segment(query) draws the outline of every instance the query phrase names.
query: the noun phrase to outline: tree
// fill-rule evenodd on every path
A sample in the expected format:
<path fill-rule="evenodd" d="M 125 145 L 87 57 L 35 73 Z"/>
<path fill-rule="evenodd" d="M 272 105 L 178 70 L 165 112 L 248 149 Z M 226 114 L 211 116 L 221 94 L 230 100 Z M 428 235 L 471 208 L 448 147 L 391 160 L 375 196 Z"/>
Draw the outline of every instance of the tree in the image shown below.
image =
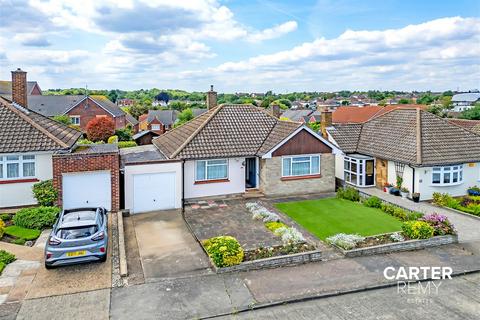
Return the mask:
<path fill-rule="evenodd" d="M 72 124 L 70 117 L 67 115 L 57 115 L 51 118 L 56 121 L 66 125 L 68 126 Z"/>
<path fill-rule="evenodd" d="M 144 114 L 148 112 L 148 107 L 142 104 L 135 104 L 131 106 L 130 106 L 128 110 L 128 111 L 131 115 L 137 119 L 139 118 L 139 116 Z"/>
<path fill-rule="evenodd" d="M 430 93 L 429 93 L 422 95 L 417 101 L 417 103 L 422 104 L 428 105 L 432 103 L 435 99 Z"/>
<path fill-rule="evenodd" d="M 398 104 L 410 104 L 411 102 L 411 100 L 404 98 L 403 98 L 399 100 Z"/>
<path fill-rule="evenodd" d="M 428 107 L 427 111 L 441 117 L 446 117 L 446 113 L 443 107 L 439 105 L 432 105 Z"/>
<path fill-rule="evenodd" d="M 260 106 L 260 107 L 265 108 L 265 109 L 269 107 L 270 105 L 274 100 L 275 99 L 271 96 L 267 96 L 269 97 L 265 97 L 265 98 L 262 102 Z"/>
<path fill-rule="evenodd" d="M 109 118 L 105 117 L 101 117 L 99 118 L 95 118 L 88 122 L 86 127 L 87 137 L 89 140 L 94 142 L 101 141 L 106 141 L 110 136 L 114 135 L 115 131 L 115 125 L 113 121 Z"/>
<path fill-rule="evenodd" d="M 116 102 L 118 98 L 118 94 L 117 90 L 110 90 L 107 95 L 109 100 L 115 103 Z"/>
<path fill-rule="evenodd" d="M 444 95 L 441 99 L 441 103 L 443 107 L 443 108 L 447 109 L 451 109 L 452 107 L 451 99 L 452 101 L 452 96 Z"/>
<path fill-rule="evenodd" d="M 177 121 L 175 124 L 175 127 L 179 126 L 193 119 L 194 117 L 192 110 L 189 108 L 187 108 L 180 113 L 178 114 Z"/>
<path fill-rule="evenodd" d="M 463 111 L 461 115 L 461 118 L 465 119 L 476 120 L 480 120 L 480 105 L 476 104 L 474 107 L 468 110 Z"/>
<path fill-rule="evenodd" d="M 313 131 L 318 132 L 320 131 L 321 127 L 320 123 L 314 122 L 310 122 L 312 123 L 308 123 L 308 127 L 310 127 Z"/>

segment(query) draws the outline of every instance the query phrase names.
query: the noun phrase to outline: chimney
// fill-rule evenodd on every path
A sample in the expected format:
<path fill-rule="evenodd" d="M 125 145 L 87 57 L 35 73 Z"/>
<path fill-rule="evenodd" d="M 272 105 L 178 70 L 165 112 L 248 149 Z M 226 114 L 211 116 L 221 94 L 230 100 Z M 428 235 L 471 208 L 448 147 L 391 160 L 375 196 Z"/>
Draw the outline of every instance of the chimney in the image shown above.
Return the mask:
<path fill-rule="evenodd" d="M 324 107 L 321 111 L 321 120 L 320 124 L 322 136 L 325 138 L 327 138 L 327 128 L 332 126 L 332 113 L 333 112 L 329 111 L 328 107 Z"/>
<path fill-rule="evenodd" d="M 13 102 L 23 107 L 27 108 L 27 82 L 26 75 L 27 73 L 19 68 L 16 70 L 11 72 L 12 74 L 12 102 Z"/>
<path fill-rule="evenodd" d="M 217 93 L 218 92 L 214 91 L 213 85 L 211 85 L 210 91 L 207 92 L 206 102 L 207 108 L 208 109 L 212 109 L 216 107 L 217 105 Z"/>
<path fill-rule="evenodd" d="M 275 104 L 274 103 L 271 107 L 271 111 L 273 116 L 277 118 L 280 118 L 281 113 L 280 108 L 280 106 Z"/>

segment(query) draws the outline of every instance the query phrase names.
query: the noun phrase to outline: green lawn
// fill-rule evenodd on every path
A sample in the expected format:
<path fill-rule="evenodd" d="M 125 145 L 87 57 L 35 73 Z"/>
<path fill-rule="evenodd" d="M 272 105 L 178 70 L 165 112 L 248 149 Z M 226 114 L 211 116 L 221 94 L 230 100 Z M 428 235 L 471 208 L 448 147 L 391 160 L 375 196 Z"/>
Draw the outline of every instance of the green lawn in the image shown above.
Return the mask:
<path fill-rule="evenodd" d="M 5 234 L 9 235 L 16 238 L 21 238 L 27 240 L 34 240 L 38 238 L 40 236 L 41 232 L 40 230 L 33 229 L 29 229 L 17 226 L 12 225 L 5 228 Z"/>
<path fill-rule="evenodd" d="M 361 204 L 343 199 L 333 198 L 325 198 L 327 199 L 312 200 L 293 202 L 275 204 L 276 208 L 286 214 L 310 232 L 319 238 L 324 240 L 328 237 L 338 233 L 355 234 L 366 236 L 398 231 L 401 231 L 401 221 L 385 213 L 379 209 L 366 207 Z"/>

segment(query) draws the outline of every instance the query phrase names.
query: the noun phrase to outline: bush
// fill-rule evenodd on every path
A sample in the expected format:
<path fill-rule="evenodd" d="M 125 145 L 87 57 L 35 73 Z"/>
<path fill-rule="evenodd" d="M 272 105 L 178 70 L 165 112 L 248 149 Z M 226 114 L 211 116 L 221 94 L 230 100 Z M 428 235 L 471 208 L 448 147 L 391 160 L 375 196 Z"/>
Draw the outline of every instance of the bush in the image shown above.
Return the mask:
<path fill-rule="evenodd" d="M 58 193 L 57 189 L 53 185 L 53 180 L 46 180 L 34 184 L 32 188 L 34 196 L 40 206 L 53 206 L 58 198 Z"/>
<path fill-rule="evenodd" d="M 428 223 L 424 221 L 407 221 L 402 224 L 402 229 L 405 235 L 411 239 L 426 239 L 431 238 L 434 234 L 434 228 Z"/>
<path fill-rule="evenodd" d="M 94 142 L 87 139 L 79 139 L 77 142 L 77 144 L 81 145 L 85 145 L 94 144 Z"/>
<path fill-rule="evenodd" d="M 264 207 L 256 203 L 247 203 L 246 206 L 249 211 L 253 214 L 252 218 L 256 220 L 263 220 L 263 222 L 278 222 L 280 219 L 278 215 L 270 211 Z"/>
<path fill-rule="evenodd" d="M 118 143 L 118 147 L 121 148 L 126 148 L 133 147 L 137 146 L 137 143 L 134 141 L 121 141 Z"/>
<path fill-rule="evenodd" d="M 87 138 L 91 141 L 106 141 L 109 137 L 113 135 L 115 131 L 115 124 L 110 118 L 106 117 L 98 117 L 100 118 L 95 118 L 89 121 L 86 126 Z"/>
<path fill-rule="evenodd" d="M 401 242 L 405 241 L 405 239 L 401 233 L 400 232 L 396 232 L 390 235 L 390 239 L 395 242 Z"/>
<path fill-rule="evenodd" d="M 434 213 L 426 215 L 422 219 L 422 221 L 424 221 L 434 228 L 434 235 L 440 235 L 455 234 L 455 230 L 453 224 L 451 224 L 447 217 L 444 215 Z"/>
<path fill-rule="evenodd" d="M 288 227 L 283 222 L 271 221 L 265 223 L 266 228 L 273 232 L 274 233 L 276 233 L 276 230 L 283 227 Z"/>
<path fill-rule="evenodd" d="M 383 203 L 381 199 L 375 196 L 370 196 L 372 197 L 367 198 L 363 203 L 365 206 L 375 208 L 380 208 L 382 204 Z"/>
<path fill-rule="evenodd" d="M 42 230 L 47 228 L 51 228 L 55 222 L 57 215 L 61 210 L 57 207 L 45 207 L 41 207 L 27 208 L 22 209 L 17 212 L 13 218 L 13 222 L 16 226 L 25 227 L 23 228 Z"/>
<path fill-rule="evenodd" d="M 217 237 L 214 237 L 203 241 L 202 243 L 208 255 L 212 260 L 216 267 L 226 267 L 235 265 L 240 264 L 243 260 L 244 256 L 244 252 L 242 248 L 238 242 L 234 237 L 228 236 L 221 236 Z"/>
<path fill-rule="evenodd" d="M 401 208 L 397 207 L 394 209 L 393 216 L 397 218 L 403 221 L 407 220 L 407 212 Z"/>
<path fill-rule="evenodd" d="M 0 214 L 0 220 L 4 221 L 8 221 L 11 220 L 11 215 L 7 213 L 3 213 L 5 214 Z"/>
<path fill-rule="evenodd" d="M 296 229 L 292 227 L 280 227 L 282 228 L 278 228 L 276 232 L 280 235 L 281 235 L 283 244 L 285 246 L 293 245 L 305 242 L 305 239 L 301 233 Z"/>
<path fill-rule="evenodd" d="M 20 245 L 24 245 L 25 244 L 27 240 L 22 238 L 18 238 L 16 239 L 15 239 L 11 242 L 14 244 Z"/>
<path fill-rule="evenodd" d="M 5 232 L 5 224 L 3 220 L 0 220 L 0 239 L 2 238 Z"/>
<path fill-rule="evenodd" d="M 118 136 L 118 140 L 121 141 L 131 141 L 132 139 L 132 135 L 133 133 L 131 128 L 122 128 L 124 129 L 119 129 L 115 130 L 115 135 Z"/>
<path fill-rule="evenodd" d="M 33 229 L 29 229 L 17 226 L 9 226 L 5 228 L 5 234 L 17 238 L 22 238 L 26 240 L 33 240 L 37 239 L 40 235 L 41 231 L 39 230 Z"/>
<path fill-rule="evenodd" d="M 381 207 L 381 210 L 390 215 L 393 215 L 395 210 L 396 206 L 390 205 L 392 204 L 382 203 L 380 209 Z"/>
<path fill-rule="evenodd" d="M 409 221 L 413 221 L 418 220 L 423 217 L 423 213 L 417 212 L 407 212 L 407 215 L 406 220 Z"/>
<path fill-rule="evenodd" d="M 356 202 L 360 200 L 360 198 L 359 191 L 356 189 L 352 187 L 344 187 L 346 188 L 341 188 L 337 190 L 337 197 L 340 198 Z"/>
<path fill-rule="evenodd" d="M 110 144 L 118 143 L 118 136 L 114 135 L 112 137 L 111 135 L 108 139 L 107 143 Z"/>
<path fill-rule="evenodd" d="M 350 250 L 355 248 L 357 244 L 365 239 L 365 238 L 357 234 L 348 234 L 340 233 L 333 236 L 326 238 L 326 242 L 330 244 L 335 245 L 345 250 Z"/>
<path fill-rule="evenodd" d="M 11 263 L 16 260 L 15 255 L 4 250 L 0 250 L 0 262 L 4 263 L 6 265 L 10 263 Z"/>
<path fill-rule="evenodd" d="M 459 201 L 451 196 L 447 193 L 440 193 L 437 192 L 433 193 L 433 203 L 434 203 L 440 206 L 451 207 L 449 208 L 459 209 L 460 207 L 460 201 Z"/>

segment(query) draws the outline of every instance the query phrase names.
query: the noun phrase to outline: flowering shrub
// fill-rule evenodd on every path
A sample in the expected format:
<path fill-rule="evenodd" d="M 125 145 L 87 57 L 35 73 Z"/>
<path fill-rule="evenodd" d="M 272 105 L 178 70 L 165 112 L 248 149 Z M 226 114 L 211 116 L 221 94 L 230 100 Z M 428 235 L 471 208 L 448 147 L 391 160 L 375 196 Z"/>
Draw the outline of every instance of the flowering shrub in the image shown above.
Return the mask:
<path fill-rule="evenodd" d="M 434 213 L 426 215 L 420 220 L 427 222 L 430 226 L 434 227 L 434 235 L 440 235 L 455 234 L 455 230 L 453 224 L 451 224 L 447 217 L 444 215 Z"/>
<path fill-rule="evenodd" d="M 400 232 L 396 232 L 390 235 L 390 239 L 395 242 L 400 242 L 405 241 L 405 239 L 401 233 Z"/>
<path fill-rule="evenodd" d="M 32 188 L 33 193 L 35 198 L 40 206 L 53 206 L 56 201 L 58 197 L 58 193 L 57 189 L 53 185 L 53 180 L 46 180 L 34 184 Z"/>
<path fill-rule="evenodd" d="M 345 250 L 350 250 L 355 248 L 357 244 L 365 239 L 365 237 L 363 237 L 357 234 L 348 234 L 340 233 L 333 236 L 326 238 L 326 242 L 337 246 Z"/>
<path fill-rule="evenodd" d="M 280 235 L 282 239 L 284 246 L 296 244 L 300 243 L 305 242 L 305 238 L 303 236 L 296 228 L 290 227 L 281 227 L 276 230 L 275 234 Z"/>
<path fill-rule="evenodd" d="M 287 225 L 286 225 L 282 222 L 272 221 L 274 222 L 266 222 L 265 224 L 266 228 L 270 230 L 271 231 L 276 234 L 276 230 L 283 227 L 287 227 Z"/>
<path fill-rule="evenodd" d="M 407 221 L 402 224 L 402 229 L 405 235 L 411 239 L 426 239 L 430 238 L 434 235 L 435 229 L 428 223 L 424 221 Z"/>
<path fill-rule="evenodd" d="M 230 236 L 218 236 L 220 237 L 215 237 L 202 241 L 202 243 L 208 255 L 212 260 L 216 267 L 226 267 L 235 265 L 239 264 L 243 261 L 244 255 L 244 250 L 235 238 Z"/>
<path fill-rule="evenodd" d="M 264 207 L 256 203 L 247 203 L 246 206 L 248 210 L 252 213 L 252 218 L 256 220 L 263 220 L 263 222 L 272 222 L 279 221 L 280 217 L 276 214 L 270 211 Z"/>

